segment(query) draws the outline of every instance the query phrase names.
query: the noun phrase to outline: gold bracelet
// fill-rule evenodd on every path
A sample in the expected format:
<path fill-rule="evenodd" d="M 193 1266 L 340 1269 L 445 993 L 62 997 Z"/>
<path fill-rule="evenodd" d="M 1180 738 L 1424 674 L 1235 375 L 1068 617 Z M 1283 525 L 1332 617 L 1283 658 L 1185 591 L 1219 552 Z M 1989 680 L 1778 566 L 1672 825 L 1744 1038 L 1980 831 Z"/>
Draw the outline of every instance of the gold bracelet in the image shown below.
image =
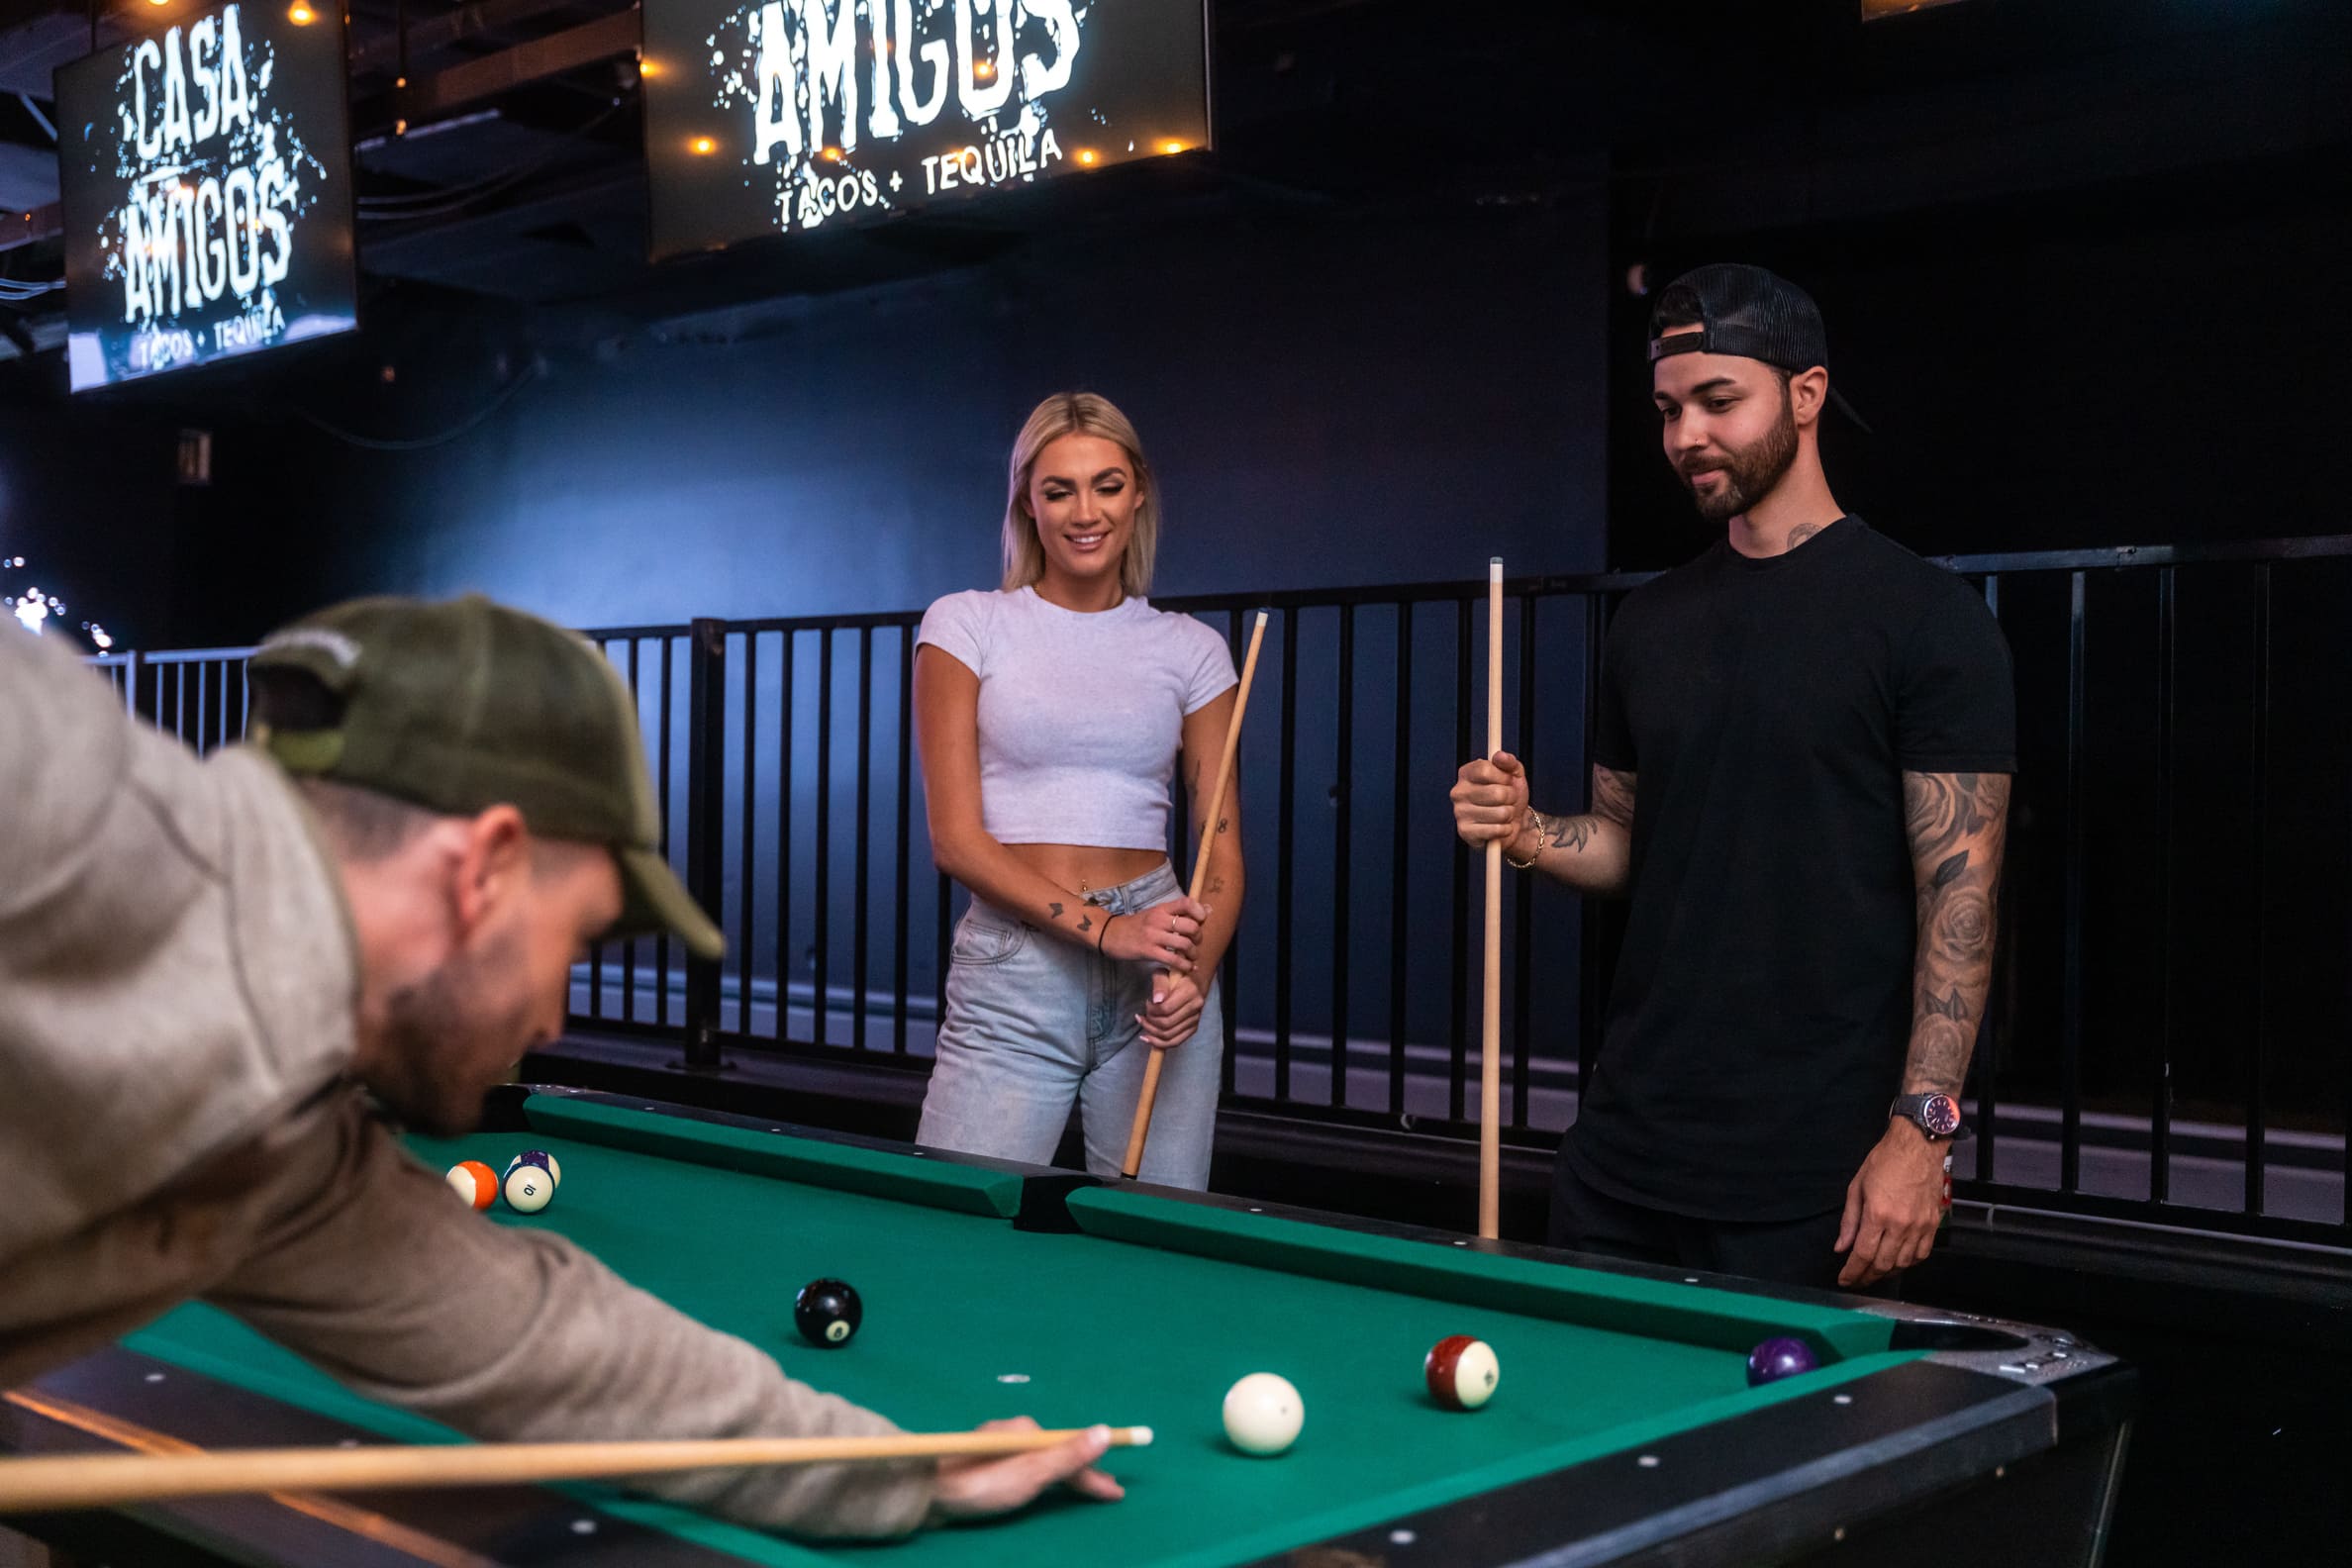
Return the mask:
<path fill-rule="evenodd" d="M 1537 846 L 1534 854 L 1524 861 L 1514 859 L 1505 847 L 1503 853 L 1504 860 L 1513 867 L 1521 871 L 1533 868 L 1552 844 L 1552 840 L 1547 835 L 1540 818 L 1529 807 L 1527 816 L 1535 824 L 1537 832 Z"/>

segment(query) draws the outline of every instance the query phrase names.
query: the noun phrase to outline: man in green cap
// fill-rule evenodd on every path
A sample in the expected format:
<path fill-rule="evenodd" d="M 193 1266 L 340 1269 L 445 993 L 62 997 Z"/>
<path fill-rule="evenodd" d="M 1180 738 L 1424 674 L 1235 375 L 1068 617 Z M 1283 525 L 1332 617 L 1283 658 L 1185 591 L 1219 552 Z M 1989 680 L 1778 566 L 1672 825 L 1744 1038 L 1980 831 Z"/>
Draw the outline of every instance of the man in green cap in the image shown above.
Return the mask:
<path fill-rule="evenodd" d="M 382 1113 L 437 1133 L 470 1128 L 486 1091 L 563 1024 L 572 962 L 598 937 L 668 929 L 702 957 L 719 957 L 723 938 L 658 854 L 658 823 L 630 694 L 608 662 L 576 635 L 476 596 L 445 603 L 374 598 L 324 611 L 270 637 L 250 662 L 254 741 L 203 759 L 130 718 L 105 682 L 42 639 L 0 629 L 0 832 L 11 869 L 0 885 L 0 1388 L 73 1359 L 192 1297 L 231 1312 L 364 1393 L 492 1440 L 873 1434 L 895 1429 L 881 1417 L 792 1381 L 760 1350 L 689 1320 L 549 1232 L 486 1225 L 399 1146 Z M 703 1471 L 646 1482 L 646 1489 L 755 1524 L 813 1535 L 880 1536 L 1019 1507 L 1057 1482 L 1105 1499 L 1120 1489 L 1091 1465 L 1108 1443 L 1100 1429 L 1061 1446 L 1004 1460 Z"/>

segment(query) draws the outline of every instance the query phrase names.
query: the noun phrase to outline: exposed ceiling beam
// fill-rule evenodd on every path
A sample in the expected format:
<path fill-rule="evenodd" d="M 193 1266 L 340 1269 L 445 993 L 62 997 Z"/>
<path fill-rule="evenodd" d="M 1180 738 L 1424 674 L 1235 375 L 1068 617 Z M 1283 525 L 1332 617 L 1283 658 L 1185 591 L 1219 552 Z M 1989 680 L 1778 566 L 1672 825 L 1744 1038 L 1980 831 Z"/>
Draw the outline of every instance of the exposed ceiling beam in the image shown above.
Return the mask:
<path fill-rule="evenodd" d="M 15 346 L 19 354 L 28 358 L 35 356 L 40 350 L 23 318 L 14 311 L 0 307 L 0 337 Z"/>
<path fill-rule="evenodd" d="M 62 310 L 27 321 L 20 319 L 20 328 L 32 342 L 32 353 L 24 353 L 10 334 L 0 341 L 0 361 L 28 356 L 64 346 L 68 334 L 67 324 Z"/>
<path fill-rule="evenodd" d="M 497 33 L 546 13 L 577 6 L 579 0 L 476 0 L 442 14 L 411 20 L 406 29 L 407 46 L 412 59 L 428 50 L 441 49 L 467 38 Z M 349 51 L 353 73 L 394 70 L 400 62 L 401 40 L 398 32 L 388 32 Z M 628 2 L 618 8 L 634 21 L 636 5 Z"/>
<path fill-rule="evenodd" d="M 52 144 L 57 143 L 58 135 L 55 125 L 39 107 L 30 94 L 20 92 L 15 95 L 24 109 L 41 127 Z"/>
<path fill-rule="evenodd" d="M 61 204 L 52 203 L 33 210 L 0 213 L 0 252 L 61 236 L 63 232 Z"/>
<path fill-rule="evenodd" d="M 637 50 L 641 35 L 638 16 L 633 8 L 446 69 L 412 84 L 394 95 L 402 119 L 417 122 L 527 83 Z"/>

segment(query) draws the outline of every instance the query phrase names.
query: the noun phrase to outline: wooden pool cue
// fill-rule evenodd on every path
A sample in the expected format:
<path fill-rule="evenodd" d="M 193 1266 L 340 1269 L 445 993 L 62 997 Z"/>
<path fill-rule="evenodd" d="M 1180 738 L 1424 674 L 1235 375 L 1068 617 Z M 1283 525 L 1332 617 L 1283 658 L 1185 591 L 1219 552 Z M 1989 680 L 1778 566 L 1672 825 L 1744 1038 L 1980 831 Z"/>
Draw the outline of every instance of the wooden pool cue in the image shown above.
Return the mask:
<path fill-rule="evenodd" d="M 1211 855 L 1236 760 L 1237 746 L 1269 612 L 1257 612 L 1238 684 L 1236 704 L 1228 727 L 1211 800 L 1202 821 L 1204 826 L 1189 888 L 1190 899 L 1199 902 L 1206 884 Z M 1123 1167 L 1125 1177 L 1131 1179 L 1137 1175 L 1145 1146 L 1164 1055 L 1163 1049 L 1151 1048 L 1146 1067 Z M 1205 999 L 1210 984 L 1205 980 L 1200 987 Z"/>
<path fill-rule="evenodd" d="M 1502 839 L 1496 838 L 1485 845 L 1485 896 L 1479 1180 L 1479 1234 L 1486 1239 L 1499 1238 L 1500 1069 L 1501 1035 Z M 1487 694 L 1487 757 L 1502 750 L 1504 649 L 1503 623 L 1504 561 L 1499 555 L 1490 560 Z"/>
<path fill-rule="evenodd" d="M 1082 1429 L 926 1433 L 827 1438 L 761 1438 L 256 1449 L 166 1455 L 110 1453 L 0 1459 L 0 1515 L 108 1507 L 217 1495 L 508 1485 L 613 1478 L 712 1467 L 788 1465 L 1008 1455 L 1051 1447 L 1081 1434 Z M 1111 1427 L 1112 1446 L 1145 1446 L 1152 1441 L 1150 1427 Z"/>

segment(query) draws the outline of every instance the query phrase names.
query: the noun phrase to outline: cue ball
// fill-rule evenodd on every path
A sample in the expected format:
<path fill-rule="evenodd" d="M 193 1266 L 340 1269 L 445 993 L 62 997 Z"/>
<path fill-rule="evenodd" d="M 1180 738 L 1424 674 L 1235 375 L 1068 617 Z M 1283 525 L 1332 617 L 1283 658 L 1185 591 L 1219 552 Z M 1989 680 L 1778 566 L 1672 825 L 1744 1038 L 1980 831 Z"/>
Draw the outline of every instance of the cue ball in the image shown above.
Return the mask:
<path fill-rule="evenodd" d="M 543 1210 L 551 1200 L 555 1190 L 555 1178 L 542 1166 L 519 1161 L 511 1166 L 502 1184 L 503 1194 L 509 1207 L 519 1213 L 532 1214 Z"/>
<path fill-rule="evenodd" d="M 1479 1409 L 1493 1396 L 1499 1381 L 1499 1360 L 1490 1346 L 1470 1335 L 1449 1335 L 1430 1349 L 1424 1360 L 1424 1377 L 1430 1396 L 1447 1410 L 1464 1411 Z"/>
<path fill-rule="evenodd" d="M 1288 1449 L 1301 1432 L 1304 1417 L 1303 1400 L 1294 1385 L 1274 1373 L 1260 1372 L 1244 1376 L 1227 1391 L 1223 1404 L 1223 1423 L 1229 1441 L 1242 1452 L 1260 1456 L 1277 1455 Z"/>
<path fill-rule="evenodd" d="M 1758 1386 L 1814 1370 L 1818 1364 L 1814 1352 L 1803 1341 L 1792 1337 L 1776 1336 L 1763 1341 L 1756 1346 L 1747 1360 L 1746 1375 L 1750 1386 Z"/>
<path fill-rule="evenodd" d="M 532 1149 L 518 1154 L 510 1162 L 503 1173 L 502 1180 L 511 1178 L 518 1167 L 527 1164 L 539 1166 L 545 1170 L 556 1188 L 560 1188 L 561 1176 L 559 1163 L 553 1155 L 543 1150 Z"/>
<path fill-rule="evenodd" d="M 844 1281 L 823 1277 L 804 1286 L 794 1298 L 794 1320 L 797 1330 L 812 1344 L 825 1349 L 845 1345 L 856 1332 L 862 1321 L 862 1303 L 855 1289 Z"/>
<path fill-rule="evenodd" d="M 487 1211 L 496 1199 L 499 1189 L 498 1179 L 486 1164 L 477 1160 L 467 1160 L 454 1165 L 446 1172 L 445 1179 L 451 1190 L 471 1208 L 477 1211 Z"/>

